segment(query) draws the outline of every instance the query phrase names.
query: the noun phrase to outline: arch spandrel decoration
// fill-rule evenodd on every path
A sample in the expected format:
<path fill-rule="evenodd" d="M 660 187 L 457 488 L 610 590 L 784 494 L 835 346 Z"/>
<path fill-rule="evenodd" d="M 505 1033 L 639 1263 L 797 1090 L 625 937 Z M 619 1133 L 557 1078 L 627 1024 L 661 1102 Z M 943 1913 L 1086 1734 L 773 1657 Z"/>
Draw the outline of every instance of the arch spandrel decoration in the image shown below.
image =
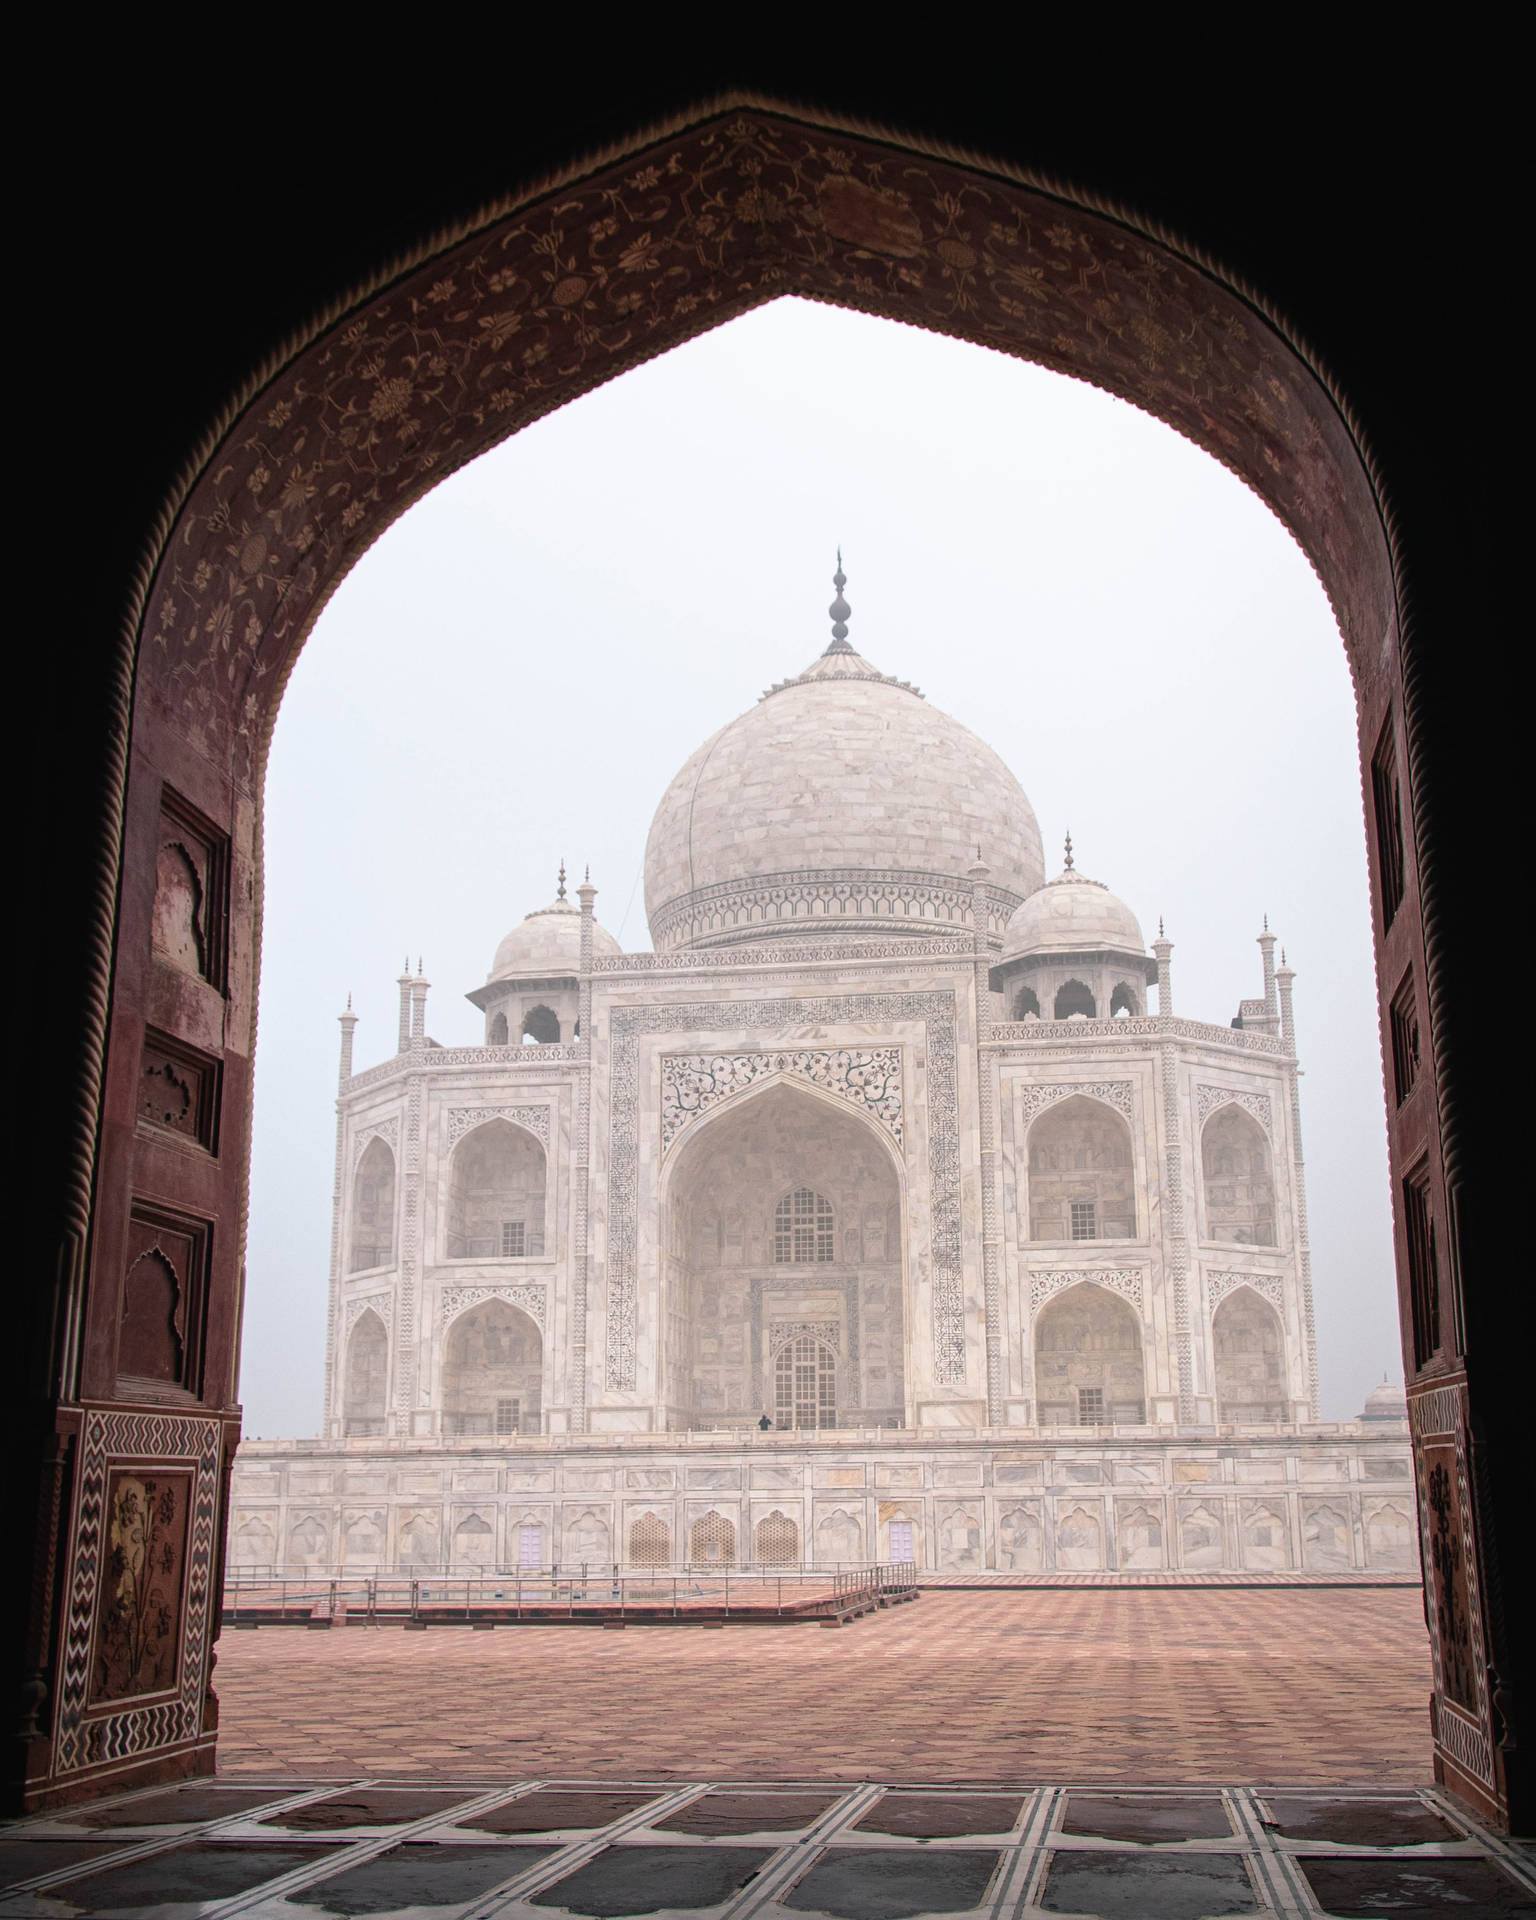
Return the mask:
<path fill-rule="evenodd" d="M 550 1144 L 551 1132 L 550 1108 L 546 1105 L 528 1106 L 502 1106 L 493 1106 L 449 1109 L 447 1120 L 447 1143 L 450 1151 L 465 1134 L 490 1121 L 500 1119 L 533 1133 L 547 1151 Z"/>
<path fill-rule="evenodd" d="M 1084 1083 L 1066 1082 L 1029 1084 L 1018 1087 L 1016 1094 L 1017 1110 L 1021 1124 L 1027 1127 L 1049 1107 L 1073 1097 L 1081 1097 L 1108 1105 L 1128 1120 L 1133 1115 L 1134 1082 L 1126 1081 Z"/>
<path fill-rule="evenodd" d="M 438 1328 L 444 1329 L 463 1312 L 487 1300 L 500 1300 L 526 1313 L 537 1325 L 541 1333 L 546 1332 L 547 1289 L 541 1284 L 524 1284 L 447 1286 L 438 1296 Z"/>
<path fill-rule="evenodd" d="M 1144 1271 L 1140 1269 L 1098 1269 L 1039 1270 L 1030 1275 L 1030 1307 L 1032 1316 L 1051 1299 L 1077 1285 L 1085 1283 L 1102 1286 L 1124 1298 L 1141 1314 L 1144 1304 Z"/>
<path fill-rule="evenodd" d="M 880 1124 L 899 1147 L 903 1138 L 902 1051 L 899 1046 L 846 1049 L 764 1051 L 723 1054 L 664 1055 L 661 1064 L 661 1112 L 662 1148 L 665 1153 L 694 1120 L 735 1094 L 774 1076 L 799 1079 L 838 1096 Z"/>
<path fill-rule="evenodd" d="M 1225 1105 L 1234 1105 L 1251 1116 L 1260 1124 L 1270 1142 L 1274 1143 L 1274 1124 L 1271 1098 L 1267 1093 L 1200 1083 L 1196 1088 L 1196 1105 L 1198 1126 L 1202 1129 L 1213 1114 Z"/>
<path fill-rule="evenodd" d="M 392 1116 L 383 1120 L 363 1127 L 354 1135 L 351 1145 L 351 1160 L 354 1173 L 365 1149 L 375 1139 L 381 1140 L 398 1162 L 399 1150 L 399 1116 Z"/>
<path fill-rule="evenodd" d="M 1284 1300 L 1282 1282 L 1278 1276 L 1230 1271 L 1213 1271 L 1206 1274 L 1205 1285 L 1207 1302 L 1212 1309 L 1231 1293 L 1242 1287 L 1250 1288 L 1279 1312 L 1283 1312 Z"/>

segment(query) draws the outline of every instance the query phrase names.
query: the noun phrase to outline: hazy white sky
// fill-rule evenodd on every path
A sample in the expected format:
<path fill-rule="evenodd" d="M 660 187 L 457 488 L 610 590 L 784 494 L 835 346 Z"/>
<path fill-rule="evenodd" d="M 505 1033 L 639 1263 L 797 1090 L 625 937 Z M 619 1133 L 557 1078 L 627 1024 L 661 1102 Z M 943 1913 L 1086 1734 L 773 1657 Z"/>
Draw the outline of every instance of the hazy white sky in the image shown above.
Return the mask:
<path fill-rule="evenodd" d="M 330 602 L 294 672 L 277 725 L 267 788 L 265 909 L 243 1388 L 249 1434 L 318 1431 L 329 1244 L 338 1012 L 354 994 L 359 1068 L 392 1054 L 401 958 L 426 959 L 429 1034 L 447 1045 L 479 1043 L 483 1017 L 461 996 L 484 979 L 500 936 L 553 893 L 556 863 L 591 867 L 599 918 L 629 951 L 649 947 L 639 872 L 650 815 L 693 747 L 826 645 L 835 546 L 843 546 L 855 646 L 984 737 L 1016 771 L 1040 818 L 1051 874 L 1070 826 L 1078 867 L 1127 899 L 1151 939 L 1161 913 L 1172 941 L 1177 1011 L 1224 1023 L 1261 984 L 1257 935 L 1266 911 L 1294 966 L 1324 1416 L 1352 1418 L 1383 1371 L 1400 1378 L 1361 800 L 1349 673 L 1328 604 L 1303 555 L 1263 505 L 1210 458 L 1131 406 L 1051 373 L 939 337 L 798 301 L 781 301 L 688 345 L 536 424 L 436 489 L 366 555 Z"/>

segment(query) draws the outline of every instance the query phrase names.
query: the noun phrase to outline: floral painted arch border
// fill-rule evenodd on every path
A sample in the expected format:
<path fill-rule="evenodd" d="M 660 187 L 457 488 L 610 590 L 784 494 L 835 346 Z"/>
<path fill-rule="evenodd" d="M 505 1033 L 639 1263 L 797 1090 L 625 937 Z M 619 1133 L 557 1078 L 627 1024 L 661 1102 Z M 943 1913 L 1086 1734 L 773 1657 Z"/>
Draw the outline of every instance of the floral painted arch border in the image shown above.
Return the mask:
<path fill-rule="evenodd" d="M 518 429 L 631 367 L 771 298 L 792 293 L 903 321 L 1037 361 L 1132 400 L 1202 446 L 1261 494 L 1324 569 L 1347 645 L 1378 636 L 1391 607 L 1358 605 L 1358 539 L 1382 521 L 1358 438 L 1314 367 L 1262 312 L 1254 295 L 1223 280 L 1189 249 L 1054 186 L 769 106 L 741 104 L 635 146 L 435 244 L 283 359 L 256 391 L 182 498 L 145 610 L 139 680 L 161 714 L 256 782 L 278 693 L 306 632 L 332 588 L 388 523 L 437 481 Z"/>

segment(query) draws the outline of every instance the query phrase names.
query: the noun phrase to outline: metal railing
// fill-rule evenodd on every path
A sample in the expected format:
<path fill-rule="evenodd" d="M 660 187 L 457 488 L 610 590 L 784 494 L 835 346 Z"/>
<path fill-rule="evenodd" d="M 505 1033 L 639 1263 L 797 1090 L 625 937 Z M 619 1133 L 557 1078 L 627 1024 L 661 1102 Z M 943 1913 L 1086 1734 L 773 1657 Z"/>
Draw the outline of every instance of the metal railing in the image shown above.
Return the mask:
<path fill-rule="evenodd" d="M 695 1566 L 624 1571 L 612 1565 L 516 1571 L 497 1575 L 428 1574 L 287 1578 L 239 1573 L 226 1579 L 223 1621 L 232 1629 L 284 1624 L 323 1627 L 348 1624 L 405 1626 L 558 1623 L 642 1624 L 692 1620 L 701 1624 L 756 1620 L 840 1622 L 917 1596 L 916 1567 L 909 1562 L 825 1570 L 706 1570 Z"/>

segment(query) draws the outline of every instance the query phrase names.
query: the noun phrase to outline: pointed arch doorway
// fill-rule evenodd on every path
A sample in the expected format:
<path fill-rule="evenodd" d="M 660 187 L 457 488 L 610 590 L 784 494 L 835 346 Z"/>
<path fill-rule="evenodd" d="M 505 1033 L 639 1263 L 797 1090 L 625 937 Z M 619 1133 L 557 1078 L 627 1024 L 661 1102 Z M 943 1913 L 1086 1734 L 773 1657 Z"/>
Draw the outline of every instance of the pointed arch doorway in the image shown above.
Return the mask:
<path fill-rule="evenodd" d="M 434 243 L 286 346 L 227 412 L 156 532 L 116 657 L 100 865 L 90 882 L 92 930 L 47 1391 L 61 1412 L 41 1512 L 66 1576 L 33 1610 L 25 1656 L 27 1805 L 212 1766 L 216 1709 L 208 1689 L 218 1563 L 209 1544 L 166 1621 L 186 1683 L 173 1712 L 117 1701 L 98 1735 L 79 1737 L 85 1696 L 61 1649 L 91 1639 L 103 1595 L 75 1571 L 91 1558 L 85 1516 L 99 1508 L 109 1428 L 114 1459 L 195 1466 L 194 1538 L 222 1537 L 218 1463 L 237 1433 L 234 1380 L 259 928 L 259 810 L 266 742 L 287 670 L 325 597 L 364 547 L 440 477 L 518 427 L 668 346 L 786 290 L 941 330 L 1086 379 L 1155 413 L 1233 469 L 1269 503 L 1310 557 L 1331 596 L 1354 677 L 1367 801 L 1379 978 L 1414 984 L 1428 1017 L 1424 1076 L 1436 1086 L 1433 1125 L 1390 1115 L 1394 1174 L 1413 1233 L 1399 1236 L 1400 1287 L 1411 1317 L 1410 1394 L 1425 1475 L 1436 1483 L 1433 1621 L 1455 1620 L 1464 1645 L 1436 1646 L 1438 1763 L 1448 1782 L 1499 1818 L 1512 1791 L 1491 1701 L 1511 1654 L 1485 1604 L 1463 1352 L 1467 1320 L 1455 1198 L 1461 1147 L 1452 1065 L 1441 1044 L 1436 843 L 1420 813 L 1425 714 L 1404 662 L 1392 531 L 1347 403 L 1262 298 L 1175 240 L 1089 198 L 999 166 L 744 99 L 658 131 Z M 206 1235 L 206 1337 L 176 1420 L 122 1397 L 117 1382 L 133 1206 L 152 1192 Z M 128 1125 L 147 1044 L 169 1021 L 203 1098 L 218 1106 L 217 1153 L 195 1172 Z M 152 929 L 175 922 L 188 937 L 155 945 Z M 1444 1686 L 1442 1655 L 1471 1680 Z"/>

